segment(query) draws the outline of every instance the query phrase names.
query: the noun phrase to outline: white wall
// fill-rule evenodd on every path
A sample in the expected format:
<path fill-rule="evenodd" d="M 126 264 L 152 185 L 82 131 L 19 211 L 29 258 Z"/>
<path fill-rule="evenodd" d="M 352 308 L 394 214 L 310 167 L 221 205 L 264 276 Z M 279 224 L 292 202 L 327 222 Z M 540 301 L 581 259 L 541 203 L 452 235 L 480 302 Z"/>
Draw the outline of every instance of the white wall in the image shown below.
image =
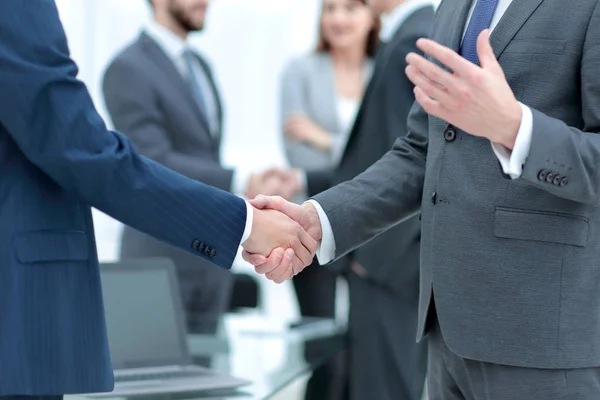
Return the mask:
<path fill-rule="evenodd" d="M 207 18 L 206 29 L 193 38 L 193 43 L 211 60 L 224 100 L 226 113 L 223 152 L 223 160 L 226 165 L 258 168 L 285 164 L 278 129 L 278 76 L 283 65 L 290 56 L 309 50 L 315 44 L 319 0 L 212 0 Z M 120 49 L 136 37 L 140 29 L 149 20 L 149 9 L 145 0 L 56 0 L 70 45 L 72 56 L 80 68 L 80 79 L 86 83 L 100 113 L 108 120 L 100 90 L 102 73 L 110 58 Z M 119 236 L 121 228 L 120 224 L 99 212 L 94 212 L 100 261 L 116 260 Z M 289 284 L 277 285 L 264 281 L 265 311 L 271 316 L 288 318 L 296 313 L 295 305 Z M 249 266 L 243 262 L 236 262 L 236 270 L 249 270 Z"/>

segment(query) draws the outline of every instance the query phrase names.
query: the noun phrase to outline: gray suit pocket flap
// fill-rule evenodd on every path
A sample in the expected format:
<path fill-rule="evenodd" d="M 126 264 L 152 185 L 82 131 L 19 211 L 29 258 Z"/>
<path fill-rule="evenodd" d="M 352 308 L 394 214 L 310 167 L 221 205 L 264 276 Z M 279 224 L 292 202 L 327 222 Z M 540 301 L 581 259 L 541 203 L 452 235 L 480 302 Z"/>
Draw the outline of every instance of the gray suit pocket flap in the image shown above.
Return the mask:
<path fill-rule="evenodd" d="M 60 231 L 33 231 L 18 233 L 13 236 L 13 241 L 14 247 L 18 261 L 25 264 L 29 263 L 63 261 L 84 261 L 89 258 L 88 239 L 87 234 L 82 231 Z"/>
<path fill-rule="evenodd" d="M 494 230 L 494 235 L 498 237 L 505 238 L 546 242 L 565 244 L 584 247 L 588 240 L 588 234 L 589 228 L 588 219 L 581 216 L 543 211 L 513 209 L 501 207 L 496 207 L 495 213 Z"/>

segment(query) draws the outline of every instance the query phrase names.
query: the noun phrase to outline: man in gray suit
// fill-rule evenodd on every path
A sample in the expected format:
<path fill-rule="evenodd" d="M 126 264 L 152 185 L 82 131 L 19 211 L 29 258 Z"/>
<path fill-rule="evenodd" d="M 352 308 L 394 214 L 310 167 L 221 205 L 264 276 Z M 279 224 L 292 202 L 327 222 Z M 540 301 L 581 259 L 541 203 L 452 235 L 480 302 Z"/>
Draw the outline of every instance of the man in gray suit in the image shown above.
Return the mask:
<path fill-rule="evenodd" d="M 220 98 L 210 69 L 206 61 L 192 50 L 187 40 L 188 34 L 202 29 L 208 0 L 152 0 L 154 20 L 145 28 L 136 41 L 116 56 L 107 69 L 104 77 L 103 88 L 106 105 L 116 129 L 127 135 L 140 153 L 186 176 L 238 195 L 243 195 L 246 191 L 263 192 L 261 176 L 244 171 L 228 169 L 220 165 L 220 149 L 223 114 Z M 214 332 L 218 318 L 228 307 L 233 278 L 229 271 L 212 268 L 207 263 L 180 250 L 160 242 L 130 227 L 125 227 L 122 240 L 120 257 L 169 257 L 176 263 L 190 330 L 196 332 Z"/>
<path fill-rule="evenodd" d="M 258 197 L 255 205 L 283 210 L 310 229 L 313 237 L 321 239 L 320 260 L 324 263 L 357 247 L 421 209 L 422 221 L 420 301 L 418 339 L 429 333 L 430 352 L 428 383 L 430 399 L 600 399 L 600 308 L 598 259 L 600 255 L 600 181 L 597 174 L 600 163 L 600 42 L 600 6 L 598 0 L 578 0 L 566 11 L 562 0 L 443 0 L 437 11 L 431 40 L 423 39 L 417 44 L 428 58 L 410 53 L 406 73 L 415 85 L 416 102 L 409 116 L 409 135 L 396 141 L 391 151 L 360 176 L 319 195 L 299 207 L 276 198 Z M 270 259 L 265 265 L 254 262 L 259 272 L 272 266 Z"/>

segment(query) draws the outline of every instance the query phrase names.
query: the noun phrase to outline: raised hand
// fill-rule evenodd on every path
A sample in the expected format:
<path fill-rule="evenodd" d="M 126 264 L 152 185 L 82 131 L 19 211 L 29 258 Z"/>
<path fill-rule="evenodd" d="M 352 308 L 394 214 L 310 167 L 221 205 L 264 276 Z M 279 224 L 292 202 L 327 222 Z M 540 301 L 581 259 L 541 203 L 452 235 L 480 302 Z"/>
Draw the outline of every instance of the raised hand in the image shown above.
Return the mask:
<path fill-rule="evenodd" d="M 480 35 L 477 44 L 478 55 L 481 66 L 475 65 L 452 50 L 428 39 L 419 39 L 416 44 L 424 53 L 436 59 L 453 72 L 448 72 L 424 57 L 415 53 L 410 53 L 407 57 L 406 73 L 415 86 L 414 90 L 416 99 L 426 112 L 440 118 L 472 135 L 484 137 L 507 148 L 512 149 L 521 123 L 522 110 L 509 85 L 489 41 L 489 30 L 485 29 Z"/>
<path fill-rule="evenodd" d="M 284 214 L 278 211 L 266 209 L 255 209 L 251 235 L 242 245 L 245 251 L 254 255 L 255 259 L 267 261 L 261 265 L 260 273 L 268 273 L 270 279 L 280 282 L 299 272 L 307 265 L 311 263 L 318 246 L 317 240 L 307 233 L 301 225 Z M 270 255 L 268 259 L 264 259 L 264 255 Z"/>
<path fill-rule="evenodd" d="M 312 204 L 307 202 L 301 206 L 287 201 L 280 197 L 259 196 L 250 202 L 253 206 L 259 209 L 268 209 L 275 210 L 286 215 L 301 225 L 304 230 L 316 241 L 321 240 L 322 234 L 320 220 L 316 210 Z M 311 262 L 306 263 L 299 268 L 295 263 L 294 268 L 290 269 L 285 258 L 280 257 L 282 249 L 278 249 L 272 253 L 267 258 L 248 249 L 243 252 L 243 259 L 255 266 L 256 273 L 267 274 L 267 278 L 271 279 L 269 274 L 290 279 L 296 274 L 300 272 Z"/>

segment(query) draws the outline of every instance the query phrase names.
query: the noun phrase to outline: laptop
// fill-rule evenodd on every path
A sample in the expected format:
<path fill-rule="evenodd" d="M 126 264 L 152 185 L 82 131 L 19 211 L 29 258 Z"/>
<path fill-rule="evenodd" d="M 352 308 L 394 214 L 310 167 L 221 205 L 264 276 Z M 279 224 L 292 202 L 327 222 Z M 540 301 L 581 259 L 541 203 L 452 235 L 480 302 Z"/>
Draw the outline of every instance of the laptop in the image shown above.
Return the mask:
<path fill-rule="evenodd" d="M 223 390 L 237 388 L 251 382 L 193 365 L 187 344 L 182 303 L 173 263 L 167 259 L 137 259 L 101 265 L 101 276 L 109 343 L 115 378 L 115 387 L 114 392 L 95 394 L 89 397 L 108 397 Z"/>

